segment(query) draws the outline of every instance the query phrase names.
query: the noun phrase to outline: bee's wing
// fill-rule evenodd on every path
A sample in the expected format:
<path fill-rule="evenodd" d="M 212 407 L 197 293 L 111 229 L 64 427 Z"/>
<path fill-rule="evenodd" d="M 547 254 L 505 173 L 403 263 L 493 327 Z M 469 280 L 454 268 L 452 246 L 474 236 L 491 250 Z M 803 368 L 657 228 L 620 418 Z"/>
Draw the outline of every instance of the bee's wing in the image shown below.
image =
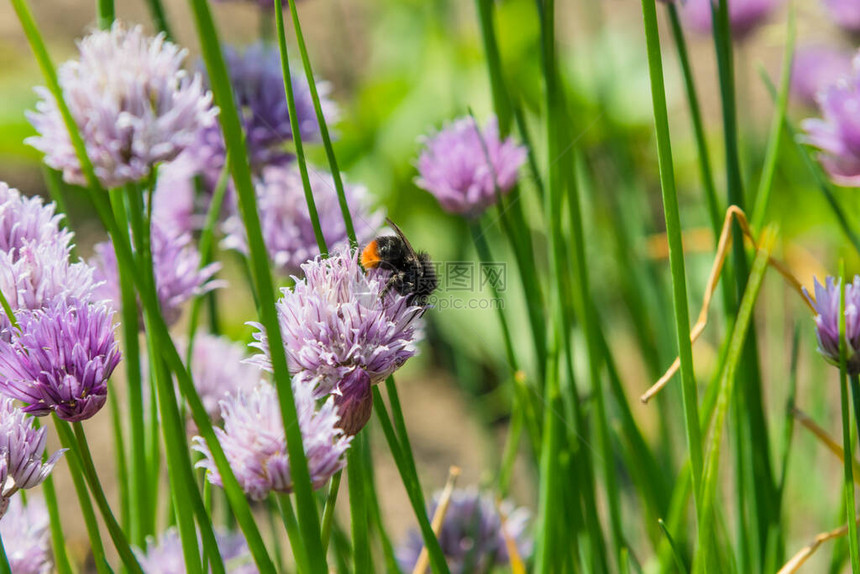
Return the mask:
<path fill-rule="evenodd" d="M 412 256 L 417 258 L 416 252 L 402 231 L 390 218 L 386 218 L 387 224 L 393 229 L 394 229 L 398 236 L 403 240 Z"/>

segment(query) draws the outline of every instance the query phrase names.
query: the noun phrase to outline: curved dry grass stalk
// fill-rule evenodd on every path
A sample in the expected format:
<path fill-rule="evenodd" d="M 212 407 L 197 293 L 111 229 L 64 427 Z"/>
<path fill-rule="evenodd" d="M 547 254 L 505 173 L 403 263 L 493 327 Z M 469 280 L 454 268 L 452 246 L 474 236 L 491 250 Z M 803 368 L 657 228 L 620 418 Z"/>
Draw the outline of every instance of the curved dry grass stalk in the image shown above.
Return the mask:
<path fill-rule="evenodd" d="M 809 545 L 803 548 L 792 557 L 776 574 L 792 574 L 798 571 L 801 566 L 814 554 L 820 545 L 826 542 L 846 535 L 850 528 L 846 525 L 834 530 L 818 534 Z"/>
<path fill-rule="evenodd" d="M 704 331 L 707 324 L 709 310 L 731 242 L 731 224 L 733 220 L 738 223 L 744 235 L 756 250 L 760 249 L 744 212 L 736 206 L 732 205 L 727 210 L 717 246 L 716 255 L 708 279 L 703 299 L 702 307 L 696 321 L 691 330 L 690 335 L 691 342 L 695 343 Z M 804 293 L 802 285 L 786 266 L 781 262 L 769 256 L 768 264 L 779 272 L 794 290 L 798 293 L 812 310 L 812 304 Z M 677 356 L 673 363 L 660 379 L 645 392 L 640 398 L 641 402 L 646 403 L 664 388 L 680 367 L 680 360 Z"/>
<path fill-rule="evenodd" d="M 450 503 L 451 498 L 457 479 L 461 472 L 461 468 L 452 465 L 449 470 L 449 476 L 432 519 L 431 524 L 432 529 L 437 539 Z M 429 555 L 426 546 L 422 550 L 411 574 L 425 574 L 427 568 L 429 564 Z"/>

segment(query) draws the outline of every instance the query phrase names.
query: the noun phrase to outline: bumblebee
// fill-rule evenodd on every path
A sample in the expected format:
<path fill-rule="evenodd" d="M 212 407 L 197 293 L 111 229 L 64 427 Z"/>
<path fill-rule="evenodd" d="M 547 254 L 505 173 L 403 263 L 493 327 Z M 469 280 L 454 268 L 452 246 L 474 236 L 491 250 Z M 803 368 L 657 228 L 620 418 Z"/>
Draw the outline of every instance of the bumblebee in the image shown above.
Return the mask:
<path fill-rule="evenodd" d="M 422 251 L 416 252 L 408 241 L 400 228 L 389 219 L 385 219 L 389 226 L 396 232 L 395 236 L 379 236 L 368 244 L 361 253 L 361 264 L 366 269 L 378 268 L 390 271 L 391 275 L 382 293 L 383 297 L 390 288 L 402 295 L 410 298 L 410 303 L 423 306 L 438 284 L 435 268 L 428 254 Z"/>

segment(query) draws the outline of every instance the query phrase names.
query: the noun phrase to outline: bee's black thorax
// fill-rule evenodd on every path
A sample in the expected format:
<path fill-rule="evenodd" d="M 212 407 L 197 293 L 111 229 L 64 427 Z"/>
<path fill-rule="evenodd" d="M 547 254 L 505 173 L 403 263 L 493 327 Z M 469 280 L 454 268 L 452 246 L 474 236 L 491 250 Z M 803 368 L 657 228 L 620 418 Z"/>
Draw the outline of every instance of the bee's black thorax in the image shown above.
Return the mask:
<path fill-rule="evenodd" d="M 376 241 L 380 261 L 378 267 L 391 272 L 388 287 L 405 296 L 411 297 L 414 304 L 421 305 L 426 304 L 428 296 L 436 289 L 438 283 L 434 266 L 428 254 L 424 252 L 414 253 L 408 246 L 402 238 L 395 236 L 380 236 Z"/>

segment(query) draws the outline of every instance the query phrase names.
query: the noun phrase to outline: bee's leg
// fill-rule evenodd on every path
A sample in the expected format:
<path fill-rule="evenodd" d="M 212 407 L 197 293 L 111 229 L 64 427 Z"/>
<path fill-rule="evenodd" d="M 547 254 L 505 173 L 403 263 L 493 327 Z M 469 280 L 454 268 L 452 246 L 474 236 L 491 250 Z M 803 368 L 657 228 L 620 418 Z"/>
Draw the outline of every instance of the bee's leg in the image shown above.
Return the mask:
<path fill-rule="evenodd" d="M 387 282 L 384 288 L 380 293 L 380 299 L 383 299 L 390 289 L 394 288 L 399 283 L 403 280 L 399 273 L 392 273 Z"/>

